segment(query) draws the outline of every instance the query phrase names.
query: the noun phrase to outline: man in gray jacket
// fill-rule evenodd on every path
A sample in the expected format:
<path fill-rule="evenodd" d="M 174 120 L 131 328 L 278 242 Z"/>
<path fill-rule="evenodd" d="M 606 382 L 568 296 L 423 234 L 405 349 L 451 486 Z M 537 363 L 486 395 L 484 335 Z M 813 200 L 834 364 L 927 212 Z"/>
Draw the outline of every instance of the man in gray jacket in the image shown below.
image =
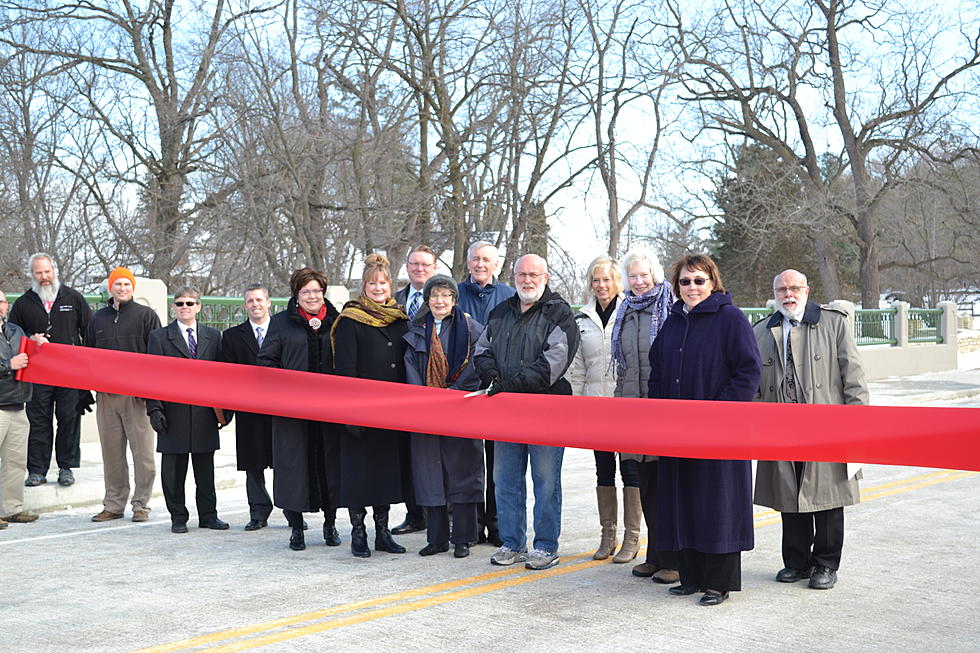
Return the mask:
<path fill-rule="evenodd" d="M 757 400 L 784 403 L 840 404 L 867 404 L 869 397 L 864 373 L 846 312 L 808 301 L 809 292 L 806 276 L 789 268 L 773 279 L 777 313 L 756 323 L 754 329 L 764 365 Z M 844 536 L 843 506 L 859 503 L 858 473 L 850 474 L 845 463 L 783 461 L 758 461 L 755 503 L 780 511 L 783 525 L 782 548 L 784 567 L 776 576 L 777 581 L 787 583 L 809 578 L 809 588 L 830 589 L 836 583 Z"/>

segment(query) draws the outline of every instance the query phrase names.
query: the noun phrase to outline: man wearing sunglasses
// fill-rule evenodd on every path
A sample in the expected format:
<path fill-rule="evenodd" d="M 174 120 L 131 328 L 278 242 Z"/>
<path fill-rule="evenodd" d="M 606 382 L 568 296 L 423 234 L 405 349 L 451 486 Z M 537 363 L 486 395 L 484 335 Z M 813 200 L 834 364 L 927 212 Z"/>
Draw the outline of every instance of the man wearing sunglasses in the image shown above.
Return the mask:
<path fill-rule="evenodd" d="M 867 404 L 869 399 L 865 376 L 847 314 L 831 306 L 822 306 L 808 300 L 809 292 L 806 276 L 789 268 L 773 279 L 777 313 L 754 324 L 754 328 L 764 367 L 756 400 L 784 403 L 839 404 Z M 840 463 L 787 461 L 758 461 L 754 503 L 781 511 L 783 569 L 776 574 L 776 581 L 789 583 L 807 579 L 810 589 L 831 589 L 836 582 L 844 538 L 844 507 L 860 501 L 858 481 L 861 477 L 858 466 Z"/>
<path fill-rule="evenodd" d="M 229 525 L 217 517 L 214 477 L 214 453 L 219 447 L 218 422 L 214 408 L 153 400 L 146 400 L 146 409 L 153 429 L 157 435 L 157 452 L 161 453 L 161 483 L 167 507 L 171 517 L 173 533 L 187 533 L 188 512 L 184 492 L 188 463 L 192 463 L 196 487 L 196 499 L 199 527 L 216 530 L 227 530 Z M 149 337 L 147 353 L 196 360 L 221 360 L 221 333 L 215 329 L 197 322 L 196 318 L 201 309 L 200 293 L 192 287 L 183 287 L 176 292 L 173 307 L 176 319 L 167 326 L 153 331 Z"/>

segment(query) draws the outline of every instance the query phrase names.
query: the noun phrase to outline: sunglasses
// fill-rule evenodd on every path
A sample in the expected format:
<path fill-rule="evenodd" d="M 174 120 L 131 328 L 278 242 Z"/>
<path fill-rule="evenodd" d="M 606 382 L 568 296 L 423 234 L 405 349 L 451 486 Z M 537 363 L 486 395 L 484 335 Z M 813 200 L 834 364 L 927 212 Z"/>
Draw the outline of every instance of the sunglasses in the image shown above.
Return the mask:
<path fill-rule="evenodd" d="M 177 307 L 183 307 L 187 306 L 190 307 L 194 306 L 199 302 L 193 301 L 175 301 L 174 304 Z"/>
<path fill-rule="evenodd" d="M 698 286 L 702 286 L 710 280 L 707 278 L 703 278 L 699 277 L 697 278 L 679 278 L 678 283 L 682 286 L 687 286 L 693 283 Z"/>

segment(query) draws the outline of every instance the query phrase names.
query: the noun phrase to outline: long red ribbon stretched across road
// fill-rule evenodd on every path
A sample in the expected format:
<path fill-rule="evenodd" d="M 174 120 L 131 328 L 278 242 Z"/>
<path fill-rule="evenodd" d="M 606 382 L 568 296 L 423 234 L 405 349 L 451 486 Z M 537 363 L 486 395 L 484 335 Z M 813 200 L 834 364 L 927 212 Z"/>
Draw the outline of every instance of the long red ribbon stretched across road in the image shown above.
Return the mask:
<path fill-rule="evenodd" d="M 597 398 L 505 393 L 464 399 L 463 392 L 336 376 L 52 344 L 41 346 L 24 338 L 21 349 L 29 354 L 29 365 L 19 375 L 24 381 L 162 400 L 323 421 L 473 438 L 696 458 L 856 462 L 935 467 L 980 471 L 980 408 L 921 408 Z"/>

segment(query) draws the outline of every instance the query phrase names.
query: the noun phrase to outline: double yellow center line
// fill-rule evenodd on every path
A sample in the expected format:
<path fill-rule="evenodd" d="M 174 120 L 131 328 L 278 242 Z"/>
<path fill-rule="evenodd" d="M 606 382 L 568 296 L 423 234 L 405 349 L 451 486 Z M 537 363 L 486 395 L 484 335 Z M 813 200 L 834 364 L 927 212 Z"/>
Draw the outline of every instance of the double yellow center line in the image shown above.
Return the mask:
<path fill-rule="evenodd" d="M 545 571 L 529 572 L 520 564 L 486 573 L 304 613 L 285 618 L 217 632 L 142 650 L 137 653 L 158 653 L 203 648 L 209 651 L 229 652 L 250 649 L 400 614 L 514 587 L 592 568 L 610 562 L 591 560 L 591 552 L 562 557 L 562 565 Z M 972 476 L 977 472 L 942 470 L 868 488 L 862 492 L 862 500 L 867 501 Z M 778 511 L 766 510 L 754 514 L 755 527 L 759 528 L 780 522 Z"/>

